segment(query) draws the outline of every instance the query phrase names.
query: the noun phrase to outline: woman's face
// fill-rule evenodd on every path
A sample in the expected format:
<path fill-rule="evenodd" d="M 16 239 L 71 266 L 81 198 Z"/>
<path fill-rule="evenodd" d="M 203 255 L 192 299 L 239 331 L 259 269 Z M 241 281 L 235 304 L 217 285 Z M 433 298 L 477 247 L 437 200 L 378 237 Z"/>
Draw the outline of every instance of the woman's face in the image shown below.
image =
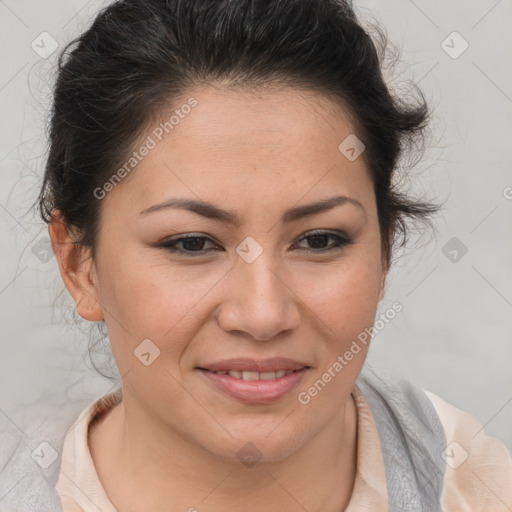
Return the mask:
<path fill-rule="evenodd" d="M 133 171 L 101 199 L 101 220 L 95 260 L 92 268 L 96 297 L 109 332 L 113 353 L 122 377 L 127 419 L 150 422 L 218 457 L 235 460 L 252 443 L 264 460 L 279 460 L 294 453 L 328 425 L 341 421 L 343 409 L 366 356 L 367 345 L 340 367 L 336 365 L 364 329 L 372 326 L 383 289 L 385 273 L 373 185 L 362 157 L 348 159 L 338 146 L 355 131 L 345 115 L 326 96 L 284 87 L 255 92 L 208 87 L 192 89 L 180 105 L 193 97 L 198 104 L 184 109 L 160 142 L 158 124 L 149 128 L 133 151 L 145 145 L 152 146 Z M 339 196 L 349 198 L 328 209 L 308 207 Z M 171 200 L 198 203 L 193 209 L 170 205 Z M 320 379 L 325 384 L 315 391 L 307 391 Z M 329 232 L 315 237 L 315 229 Z M 330 382 L 322 375 L 330 370 Z"/>

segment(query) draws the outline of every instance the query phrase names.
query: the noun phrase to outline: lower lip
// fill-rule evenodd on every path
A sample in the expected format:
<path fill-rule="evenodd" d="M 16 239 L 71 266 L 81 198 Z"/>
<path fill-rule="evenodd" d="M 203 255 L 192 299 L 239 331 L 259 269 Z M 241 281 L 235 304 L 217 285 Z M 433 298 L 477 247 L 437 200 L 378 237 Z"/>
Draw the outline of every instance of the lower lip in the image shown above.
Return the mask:
<path fill-rule="evenodd" d="M 261 404 L 274 402 L 296 387 L 309 368 L 304 368 L 282 377 L 271 380 L 259 380 L 249 381 L 235 378 L 227 374 L 218 374 L 210 371 L 199 369 L 201 373 L 207 377 L 217 388 L 229 395 L 243 402 L 253 404 Z"/>

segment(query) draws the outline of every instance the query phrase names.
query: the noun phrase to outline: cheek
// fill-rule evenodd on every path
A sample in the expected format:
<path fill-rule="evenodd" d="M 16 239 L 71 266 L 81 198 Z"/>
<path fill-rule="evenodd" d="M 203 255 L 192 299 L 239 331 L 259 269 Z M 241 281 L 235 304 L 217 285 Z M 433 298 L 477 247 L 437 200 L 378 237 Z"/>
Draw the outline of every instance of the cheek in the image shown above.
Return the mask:
<path fill-rule="evenodd" d="M 209 264 L 188 264 L 175 262 L 163 251 L 155 257 L 154 249 L 134 248 L 124 251 L 120 258 L 114 243 L 104 248 L 99 260 L 100 302 L 104 306 L 104 313 L 116 362 L 126 368 L 133 363 L 133 350 L 145 339 L 150 339 L 165 353 L 169 361 L 178 361 L 189 343 L 208 322 L 214 310 L 229 298 L 229 288 L 236 286 L 234 274 L 228 275 L 229 266 Z M 304 267 L 283 267 L 281 278 L 290 289 L 286 300 L 295 301 L 302 315 L 300 330 L 312 329 L 326 341 L 318 348 L 325 356 L 342 353 L 360 333 L 373 324 L 376 310 L 380 273 L 374 253 L 364 245 L 344 258 L 324 264 L 310 262 Z"/>
<path fill-rule="evenodd" d="M 354 258 L 338 264 L 333 264 L 320 273 L 316 273 L 314 277 L 302 277 L 297 283 L 297 294 L 318 320 L 318 324 L 323 326 L 326 336 L 331 339 L 333 348 L 340 349 L 365 329 L 373 324 L 378 304 L 378 294 L 381 278 L 380 268 L 374 264 L 372 259 Z"/>
<path fill-rule="evenodd" d="M 125 352 L 127 343 L 134 349 L 143 339 L 150 338 L 160 349 L 178 353 L 182 351 L 187 341 L 199 327 L 209 292 L 217 285 L 225 273 L 225 269 L 209 267 L 205 265 L 189 266 L 181 265 L 168 259 L 164 252 L 156 258 L 146 250 L 127 251 L 121 259 L 105 251 L 102 256 L 103 266 L 99 270 L 100 292 L 100 301 L 104 308 L 105 317 L 114 351 L 116 345 L 122 345 Z"/>

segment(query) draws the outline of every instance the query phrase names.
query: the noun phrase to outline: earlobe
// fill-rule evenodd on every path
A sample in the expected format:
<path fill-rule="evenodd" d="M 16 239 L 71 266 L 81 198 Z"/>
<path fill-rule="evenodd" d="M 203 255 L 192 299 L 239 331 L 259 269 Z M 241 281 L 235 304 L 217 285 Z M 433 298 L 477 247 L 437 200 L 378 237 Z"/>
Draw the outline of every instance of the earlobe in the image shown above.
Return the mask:
<path fill-rule="evenodd" d="M 98 299 L 98 291 L 94 277 L 94 261 L 90 254 L 90 249 L 80 244 L 72 234 L 63 220 L 60 213 L 55 209 L 52 213 L 52 221 L 48 227 L 52 248 L 59 266 L 61 276 L 76 305 L 76 310 L 84 319 L 92 321 L 103 321 L 103 314 Z"/>
<path fill-rule="evenodd" d="M 387 261 L 383 260 L 383 267 L 382 274 L 379 286 L 379 289 L 377 301 L 379 302 L 383 299 L 385 292 L 385 288 L 386 278 L 388 273 L 389 267 L 387 263 Z"/>
<path fill-rule="evenodd" d="M 385 291 L 385 275 L 387 274 L 384 274 L 384 276 L 381 282 L 379 290 L 378 299 L 377 299 L 379 303 L 382 299 L 383 299 Z"/>
<path fill-rule="evenodd" d="M 385 284 L 388 272 L 390 268 L 391 261 L 390 252 L 392 247 L 395 225 L 394 221 L 389 231 L 388 238 L 387 242 L 388 242 L 387 248 L 381 248 L 382 275 L 379 289 L 378 298 L 378 303 L 383 299 L 385 292 Z"/>

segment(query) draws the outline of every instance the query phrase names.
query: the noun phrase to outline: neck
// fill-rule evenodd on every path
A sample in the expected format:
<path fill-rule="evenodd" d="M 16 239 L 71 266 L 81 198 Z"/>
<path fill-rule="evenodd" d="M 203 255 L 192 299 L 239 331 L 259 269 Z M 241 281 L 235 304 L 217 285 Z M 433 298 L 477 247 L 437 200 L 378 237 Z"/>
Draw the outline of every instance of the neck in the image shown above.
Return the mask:
<path fill-rule="evenodd" d="M 352 492 L 356 469 L 357 449 L 357 412 L 351 394 L 337 415 L 326 426 L 291 455 L 276 462 L 259 462 L 251 466 L 244 466 L 238 459 L 224 460 L 187 440 L 185 436 L 155 421 L 130 395 L 126 396 L 123 391 L 123 400 L 90 430 L 89 444 L 93 460 L 101 482 L 114 506 L 121 512 L 145 509 L 200 510 L 205 507 L 211 512 L 245 509 L 275 511 L 307 510 L 311 512 L 338 512 L 347 506 Z"/>

